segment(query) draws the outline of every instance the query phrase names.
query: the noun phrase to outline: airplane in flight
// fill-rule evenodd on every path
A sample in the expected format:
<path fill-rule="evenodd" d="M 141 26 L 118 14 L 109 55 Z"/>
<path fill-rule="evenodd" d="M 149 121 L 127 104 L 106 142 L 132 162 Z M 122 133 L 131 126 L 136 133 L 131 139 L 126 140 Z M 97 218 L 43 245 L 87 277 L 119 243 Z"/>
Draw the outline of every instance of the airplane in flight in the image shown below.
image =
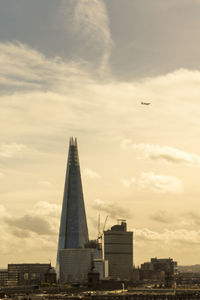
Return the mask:
<path fill-rule="evenodd" d="M 142 105 L 150 105 L 152 103 L 148 102 L 141 102 Z"/>

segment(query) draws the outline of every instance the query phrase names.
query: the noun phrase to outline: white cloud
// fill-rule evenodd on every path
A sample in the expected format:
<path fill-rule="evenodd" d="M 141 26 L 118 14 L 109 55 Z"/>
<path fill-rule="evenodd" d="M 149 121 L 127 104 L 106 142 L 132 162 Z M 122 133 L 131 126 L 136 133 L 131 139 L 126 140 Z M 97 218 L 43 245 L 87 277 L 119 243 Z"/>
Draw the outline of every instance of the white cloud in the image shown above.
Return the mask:
<path fill-rule="evenodd" d="M 13 156 L 24 154 L 22 153 L 28 150 L 28 147 L 26 145 L 14 143 L 2 143 L 0 146 L 0 157 L 4 158 L 8 158 L 15 157 Z"/>
<path fill-rule="evenodd" d="M 153 231 L 149 229 L 145 228 L 141 229 L 133 229 L 136 241 L 158 242 L 162 242 L 169 245 L 172 243 L 175 244 L 200 244 L 200 230 L 194 231 L 196 230 L 189 230 L 183 229 L 171 230 L 165 229 L 161 232 Z"/>
<path fill-rule="evenodd" d="M 137 150 L 141 151 L 145 153 L 145 157 L 154 160 L 161 160 L 166 162 L 175 164 L 184 163 L 189 166 L 195 166 L 200 167 L 200 155 L 193 153 L 186 152 L 169 146 L 164 146 L 149 144 L 136 144 L 131 142 L 131 140 L 124 140 L 120 143 L 125 150 L 126 147 L 126 149 L 130 147 Z"/>
<path fill-rule="evenodd" d="M 48 181 L 40 181 L 39 184 L 41 187 L 45 188 L 49 188 L 53 185 Z"/>
<path fill-rule="evenodd" d="M 136 178 L 132 177 L 131 179 L 124 179 L 120 180 L 120 181 L 126 189 L 127 188 L 131 187 L 133 184 L 143 190 L 148 190 L 153 192 L 162 193 L 181 193 L 183 190 L 181 180 L 174 176 L 172 176 L 161 174 L 156 174 L 153 172 L 141 172 L 141 174 Z"/>
<path fill-rule="evenodd" d="M 136 179 L 132 177 L 130 180 L 126 179 L 121 179 L 120 181 L 123 185 L 125 188 L 129 188 L 130 186 L 136 182 Z"/>
<path fill-rule="evenodd" d="M 45 201 L 39 201 L 41 202 L 37 202 L 34 206 L 33 209 L 29 210 L 27 210 L 27 213 L 30 214 L 37 216 L 42 216 L 45 218 L 46 218 L 52 222 L 52 219 L 56 219 L 60 216 L 61 212 L 61 206 L 54 203 L 50 203 Z"/>
<path fill-rule="evenodd" d="M 130 139 L 124 139 L 122 140 L 121 141 L 121 145 L 122 149 L 126 150 L 128 148 L 132 146 L 132 140 Z"/>
<path fill-rule="evenodd" d="M 182 185 L 181 181 L 177 177 L 160 174 L 156 174 L 152 172 L 142 172 L 138 181 L 138 184 L 141 189 L 149 190 L 160 193 L 181 193 L 182 191 Z"/>
<path fill-rule="evenodd" d="M 94 179 L 98 179 L 102 177 L 97 173 L 97 172 L 92 170 L 88 168 L 85 168 L 83 171 L 83 176 L 85 176 L 87 178 Z"/>

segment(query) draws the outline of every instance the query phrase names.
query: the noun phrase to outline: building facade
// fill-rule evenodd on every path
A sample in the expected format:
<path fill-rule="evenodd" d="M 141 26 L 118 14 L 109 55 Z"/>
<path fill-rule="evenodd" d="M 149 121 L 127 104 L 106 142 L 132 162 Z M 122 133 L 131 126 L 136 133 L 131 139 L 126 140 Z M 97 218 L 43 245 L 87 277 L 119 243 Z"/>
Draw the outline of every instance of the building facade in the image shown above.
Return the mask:
<path fill-rule="evenodd" d="M 49 272 L 50 269 L 52 269 L 51 264 L 41 264 L 37 263 L 39 264 L 8 264 L 8 271 L 7 269 L 8 276 L 7 285 L 10 286 L 35 285 L 37 285 L 45 282 L 45 274 Z"/>
<path fill-rule="evenodd" d="M 166 287 L 170 287 L 173 286 L 175 276 L 177 273 L 177 262 L 173 261 L 173 259 L 171 258 L 160 258 L 162 259 L 155 258 L 151 258 L 151 260 L 152 261 L 141 264 L 140 275 L 140 280 L 154 280 L 159 281 L 164 283 Z"/>
<path fill-rule="evenodd" d="M 60 283 L 64 284 L 67 283 L 86 283 L 87 281 L 88 272 L 91 270 L 92 262 L 92 260 L 91 249 L 81 248 L 79 248 L 74 249 L 61 249 L 60 252 Z"/>
<path fill-rule="evenodd" d="M 175 275 L 173 274 L 177 273 L 177 262 L 173 261 L 173 259 L 171 258 L 159 258 L 161 259 L 155 258 L 151 258 L 151 260 L 150 262 L 146 262 L 142 264 L 141 265 L 141 270 L 145 270 L 157 272 L 155 271 L 162 271 L 166 274 Z"/>
<path fill-rule="evenodd" d="M 133 267 L 133 232 L 128 232 L 126 222 L 123 220 L 120 225 L 115 225 L 111 227 L 111 230 L 104 231 L 104 256 L 105 260 L 108 260 L 109 272 L 109 276 L 114 279 L 129 280 L 131 275 L 131 271 Z"/>
<path fill-rule="evenodd" d="M 58 244 L 57 259 L 57 265 L 56 267 L 58 279 L 62 281 L 67 278 L 60 278 L 61 273 L 63 277 L 63 272 L 61 272 L 62 267 L 60 264 L 64 261 L 60 259 L 61 250 L 65 249 L 83 249 L 88 241 L 88 231 L 86 217 L 83 194 L 82 185 L 78 152 L 77 139 L 70 138 L 68 157 L 66 174 L 63 200 L 60 227 Z M 65 253 L 65 259 L 68 252 L 71 255 L 72 250 Z M 80 264 L 79 258 L 77 257 L 76 263 Z M 74 251 L 74 256 L 76 252 L 78 251 Z"/>
<path fill-rule="evenodd" d="M 0 269 L 0 287 L 6 286 L 8 282 L 8 270 L 6 269 Z"/>

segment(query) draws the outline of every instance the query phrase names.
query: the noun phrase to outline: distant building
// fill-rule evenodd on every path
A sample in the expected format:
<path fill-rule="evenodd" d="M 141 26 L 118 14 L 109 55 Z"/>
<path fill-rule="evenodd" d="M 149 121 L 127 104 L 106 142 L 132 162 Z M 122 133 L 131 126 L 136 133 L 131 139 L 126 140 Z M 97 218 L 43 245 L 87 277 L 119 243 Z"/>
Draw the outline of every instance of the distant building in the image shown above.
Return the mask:
<path fill-rule="evenodd" d="M 155 258 L 151 258 L 151 260 L 150 262 L 146 262 L 141 265 L 141 270 L 151 270 L 156 272 L 157 271 L 163 271 L 167 274 L 171 274 L 174 275 L 177 271 L 177 262 L 173 261 L 173 259 L 171 258 L 165 258 L 161 259 Z"/>
<path fill-rule="evenodd" d="M 6 286 L 8 282 L 8 270 L 6 269 L 0 269 L 0 287 Z"/>
<path fill-rule="evenodd" d="M 133 266 L 133 232 L 127 232 L 127 225 L 125 220 L 121 220 L 121 224 L 112 226 L 110 230 L 104 231 L 104 256 L 105 260 L 108 260 L 109 270 L 109 276 L 114 279 L 129 280 L 131 275 L 131 271 Z"/>
<path fill-rule="evenodd" d="M 134 269 L 132 272 L 132 280 L 135 281 L 151 280 L 159 282 L 160 284 L 164 284 L 167 288 L 173 286 L 174 282 L 174 278 L 177 272 L 177 262 L 173 261 L 173 259 L 171 258 L 151 258 L 151 262 L 146 262 L 141 265 L 141 269 Z"/>
<path fill-rule="evenodd" d="M 67 281 L 70 276 L 73 275 L 72 277 L 74 281 L 78 281 L 80 279 L 74 277 L 76 272 L 72 273 L 73 269 L 70 265 L 70 270 L 68 274 L 63 272 L 67 265 L 71 264 L 70 259 L 72 259 L 74 264 L 74 270 L 78 266 L 82 266 L 83 262 L 82 260 L 84 256 L 88 257 L 90 251 L 85 251 L 85 244 L 89 242 L 87 223 L 83 196 L 82 185 L 78 152 L 77 139 L 70 138 L 68 158 L 65 182 L 62 210 L 61 216 L 59 236 L 57 258 L 57 265 L 56 267 L 58 278 L 61 282 Z M 87 281 L 87 270 L 86 277 L 86 283 Z M 61 266 L 62 262 L 65 265 Z"/>
<path fill-rule="evenodd" d="M 8 286 L 33 285 L 36 284 L 40 284 L 45 282 L 45 274 L 52 268 L 50 264 L 34 264 L 30 263 L 32 264 L 8 264 L 8 271 L 7 269 L 8 275 Z"/>

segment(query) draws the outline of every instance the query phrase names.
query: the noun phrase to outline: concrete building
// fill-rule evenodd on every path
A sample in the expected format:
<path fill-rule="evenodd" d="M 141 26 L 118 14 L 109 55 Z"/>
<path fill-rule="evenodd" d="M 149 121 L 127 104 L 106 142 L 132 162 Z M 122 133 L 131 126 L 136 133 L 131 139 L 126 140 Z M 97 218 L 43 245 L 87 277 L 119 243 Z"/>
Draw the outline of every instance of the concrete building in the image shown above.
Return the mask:
<path fill-rule="evenodd" d="M 88 279 L 88 273 L 91 269 L 92 263 L 92 256 L 91 249 L 82 248 L 78 249 L 79 248 L 75 249 L 61 249 L 60 252 L 60 283 L 64 284 L 67 283 L 86 283 Z"/>
<path fill-rule="evenodd" d="M 8 270 L 6 269 L 0 269 L 0 287 L 6 286 L 8 281 Z"/>
<path fill-rule="evenodd" d="M 140 279 L 141 281 L 148 280 L 156 281 L 162 283 L 167 287 L 172 287 L 174 283 L 174 279 L 176 274 L 177 274 L 177 262 L 173 261 L 173 259 L 171 258 L 165 258 L 161 259 L 155 258 L 151 258 L 151 262 L 146 262 L 141 265 L 140 274 Z"/>
<path fill-rule="evenodd" d="M 151 260 L 150 262 L 146 262 L 141 265 L 141 270 L 148 270 L 156 272 L 161 271 L 165 272 L 165 274 L 167 274 L 174 275 L 177 271 L 177 262 L 173 261 L 173 259 L 171 258 L 165 258 L 161 259 L 155 258 L 151 258 Z"/>
<path fill-rule="evenodd" d="M 129 280 L 131 275 L 131 271 L 133 267 L 133 232 L 127 232 L 127 225 L 125 220 L 121 220 L 121 224 L 112 226 L 110 230 L 104 231 L 104 256 L 105 260 L 108 260 L 109 270 L 109 276 L 114 279 Z"/>
<path fill-rule="evenodd" d="M 72 259 L 74 263 L 74 269 L 78 265 L 82 265 L 82 256 L 84 256 L 86 252 L 84 251 L 77 251 L 77 249 L 84 249 L 86 243 L 88 243 L 88 232 L 84 202 L 80 170 L 80 166 L 79 162 L 77 140 L 70 137 L 68 158 L 66 174 L 62 209 L 60 227 L 59 236 L 57 258 L 57 264 L 56 268 L 58 277 L 58 279 L 65 283 L 67 277 L 71 276 L 71 271 L 67 274 L 64 275 L 63 271 L 60 271 L 65 269 L 66 264 L 68 264 L 70 259 Z M 74 280 L 78 281 L 79 279 L 73 276 Z M 61 251 L 63 249 L 67 249 L 71 251 Z M 62 252 L 62 259 L 59 258 Z M 63 267 L 60 263 L 64 263 Z M 60 277 L 62 274 L 63 278 Z M 75 252 L 72 254 L 73 250 Z M 69 255 L 69 258 L 66 256 Z"/>
<path fill-rule="evenodd" d="M 45 274 L 52 268 L 50 264 L 34 264 L 30 263 L 32 264 L 8 264 L 8 268 L 7 272 L 8 274 L 8 278 L 7 282 L 8 286 L 32 285 L 37 285 L 45 282 Z"/>

